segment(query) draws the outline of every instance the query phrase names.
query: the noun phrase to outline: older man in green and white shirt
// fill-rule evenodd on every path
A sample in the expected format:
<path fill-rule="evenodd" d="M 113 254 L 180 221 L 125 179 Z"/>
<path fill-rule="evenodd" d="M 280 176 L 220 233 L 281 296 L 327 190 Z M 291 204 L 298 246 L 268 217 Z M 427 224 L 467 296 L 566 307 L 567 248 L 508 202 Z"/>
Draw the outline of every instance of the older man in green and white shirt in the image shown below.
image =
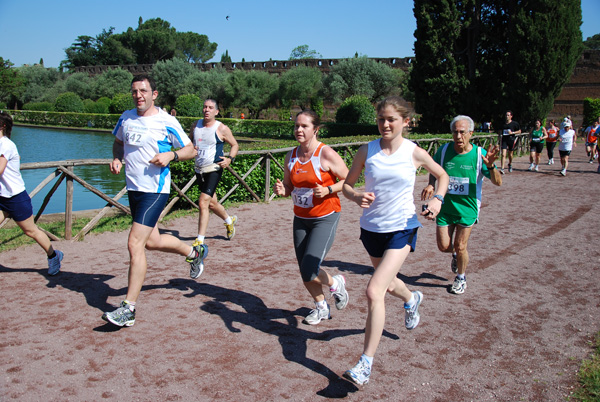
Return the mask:
<path fill-rule="evenodd" d="M 450 125 L 454 141 L 441 147 L 435 155 L 434 160 L 442 166 L 449 176 L 449 188 L 440 212 L 436 219 L 437 225 L 436 235 L 438 248 L 443 252 L 453 252 L 451 267 L 453 272 L 457 275 L 449 291 L 455 294 L 463 294 L 467 286 L 465 273 L 469 258 L 467 250 L 467 245 L 473 225 L 478 221 L 481 202 L 483 178 L 489 177 L 493 184 L 500 186 L 502 182 L 501 176 L 494 163 L 499 154 L 499 146 L 490 147 L 486 150 L 470 142 L 474 129 L 474 122 L 469 116 L 459 115 L 454 118 Z M 436 179 L 430 174 L 428 186 L 422 191 L 421 200 L 429 200 L 434 193 Z"/>

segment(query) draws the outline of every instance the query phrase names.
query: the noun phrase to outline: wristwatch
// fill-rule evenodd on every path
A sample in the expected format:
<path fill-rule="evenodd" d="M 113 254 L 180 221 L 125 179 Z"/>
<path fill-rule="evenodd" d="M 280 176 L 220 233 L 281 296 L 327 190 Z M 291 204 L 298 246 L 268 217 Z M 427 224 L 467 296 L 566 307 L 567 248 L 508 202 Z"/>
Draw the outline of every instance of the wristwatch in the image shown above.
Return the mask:
<path fill-rule="evenodd" d="M 436 194 L 432 197 L 435 198 L 437 198 L 443 205 L 444 203 L 444 197 L 438 194 Z"/>
<path fill-rule="evenodd" d="M 174 156 L 173 161 L 176 162 L 180 161 L 179 160 L 179 157 L 177 153 L 174 151 L 173 150 Z"/>
<path fill-rule="evenodd" d="M 330 186 L 327 187 L 329 191 L 329 194 L 332 194 L 333 192 L 332 187 Z"/>

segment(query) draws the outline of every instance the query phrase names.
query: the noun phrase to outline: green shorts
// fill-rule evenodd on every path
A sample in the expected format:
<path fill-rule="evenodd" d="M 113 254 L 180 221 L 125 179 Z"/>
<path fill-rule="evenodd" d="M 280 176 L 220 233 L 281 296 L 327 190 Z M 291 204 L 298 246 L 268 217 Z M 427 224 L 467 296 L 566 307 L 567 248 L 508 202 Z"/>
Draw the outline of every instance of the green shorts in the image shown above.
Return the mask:
<path fill-rule="evenodd" d="M 463 227 L 470 227 L 477 223 L 478 219 L 476 218 L 471 218 L 455 215 L 441 213 L 436 217 L 436 222 L 437 226 L 442 226 L 459 225 Z"/>

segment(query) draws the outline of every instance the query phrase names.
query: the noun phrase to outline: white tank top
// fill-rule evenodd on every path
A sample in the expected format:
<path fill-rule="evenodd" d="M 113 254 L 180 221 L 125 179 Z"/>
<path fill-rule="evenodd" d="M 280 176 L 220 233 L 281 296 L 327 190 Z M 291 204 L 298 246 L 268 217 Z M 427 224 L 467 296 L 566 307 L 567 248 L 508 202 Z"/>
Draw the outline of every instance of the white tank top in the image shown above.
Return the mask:
<path fill-rule="evenodd" d="M 400 146 L 392 155 L 385 155 L 380 146 L 380 138 L 368 143 L 368 152 L 364 167 L 365 181 L 365 191 L 375 193 L 375 199 L 370 208 L 364 209 L 360 222 L 361 228 L 375 233 L 386 233 L 415 228 L 422 226 L 418 220 L 414 203 L 414 187 L 416 175 L 416 168 L 413 162 L 413 152 L 416 147 L 415 143 L 404 138 Z"/>
<path fill-rule="evenodd" d="M 217 132 L 218 127 L 222 124 L 218 120 L 210 127 L 205 127 L 203 119 L 197 121 L 197 123 L 194 129 L 193 136 L 193 141 L 197 151 L 197 155 L 195 159 L 195 170 L 198 174 L 202 172 L 202 168 L 218 162 L 222 161 L 221 156 L 223 156 L 223 148 L 224 142 L 218 137 Z"/>

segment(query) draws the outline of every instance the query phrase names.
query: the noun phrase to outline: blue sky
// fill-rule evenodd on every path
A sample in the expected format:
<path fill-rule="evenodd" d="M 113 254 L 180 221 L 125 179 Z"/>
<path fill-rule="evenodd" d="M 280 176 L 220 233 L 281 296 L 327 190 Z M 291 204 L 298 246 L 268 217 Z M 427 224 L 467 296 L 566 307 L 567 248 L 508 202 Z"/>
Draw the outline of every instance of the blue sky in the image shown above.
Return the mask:
<path fill-rule="evenodd" d="M 212 61 L 219 61 L 222 53 L 227 49 L 233 61 L 258 61 L 287 59 L 294 47 L 305 44 L 322 54 L 324 58 L 337 58 L 352 57 L 356 53 L 372 57 L 408 57 L 413 55 L 414 32 L 416 25 L 412 9 L 414 2 L 407 0 L 385 0 L 373 3 L 353 0 L 330 0 L 294 2 L 275 0 L 184 1 L 176 0 L 117 1 L 111 0 L 100 1 L 62 0 L 58 2 L 35 0 L 0 0 L 0 56 L 18 66 L 37 63 L 42 57 L 46 67 L 57 67 L 65 57 L 64 49 L 70 46 L 79 35 L 97 36 L 104 28 L 115 27 L 115 33 L 121 33 L 129 27 L 136 27 L 140 15 L 144 20 L 159 17 L 169 22 L 179 31 L 191 31 L 206 35 L 219 46 Z M 600 0 L 582 0 L 583 24 L 581 28 L 584 39 L 600 32 L 600 27 L 596 23 L 600 14 Z"/>

